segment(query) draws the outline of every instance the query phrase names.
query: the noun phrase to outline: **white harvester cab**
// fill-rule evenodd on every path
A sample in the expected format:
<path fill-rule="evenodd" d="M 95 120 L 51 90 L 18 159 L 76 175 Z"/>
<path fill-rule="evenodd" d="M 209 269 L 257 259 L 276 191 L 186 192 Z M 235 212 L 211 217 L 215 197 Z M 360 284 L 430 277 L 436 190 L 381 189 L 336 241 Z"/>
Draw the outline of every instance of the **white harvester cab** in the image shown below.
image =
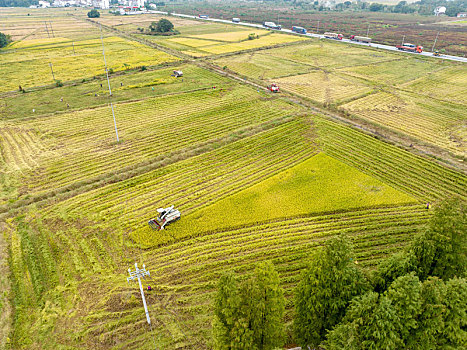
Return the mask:
<path fill-rule="evenodd" d="M 174 70 L 172 76 L 177 78 L 179 77 L 183 77 L 183 72 L 180 70 Z"/>
<path fill-rule="evenodd" d="M 180 211 L 176 209 L 175 210 L 173 205 L 167 208 L 159 208 L 157 209 L 158 215 L 157 217 L 152 219 L 148 221 L 149 226 L 153 228 L 155 230 L 163 230 L 166 225 L 172 222 L 176 221 L 180 219 L 181 215 Z"/>

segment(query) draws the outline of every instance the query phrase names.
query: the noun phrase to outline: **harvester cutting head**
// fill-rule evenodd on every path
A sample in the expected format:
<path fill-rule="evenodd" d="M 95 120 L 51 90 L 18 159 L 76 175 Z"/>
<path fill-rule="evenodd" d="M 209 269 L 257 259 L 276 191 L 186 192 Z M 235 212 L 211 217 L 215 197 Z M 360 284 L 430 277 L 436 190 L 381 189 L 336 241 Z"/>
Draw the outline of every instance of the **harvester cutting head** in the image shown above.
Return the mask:
<path fill-rule="evenodd" d="M 181 214 L 179 210 L 174 209 L 173 205 L 167 208 L 159 208 L 157 209 L 158 215 L 157 217 L 152 219 L 148 221 L 149 226 L 153 228 L 155 230 L 162 230 L 168 224 L 175 221 L 179 220 L 181 216 Z"/>

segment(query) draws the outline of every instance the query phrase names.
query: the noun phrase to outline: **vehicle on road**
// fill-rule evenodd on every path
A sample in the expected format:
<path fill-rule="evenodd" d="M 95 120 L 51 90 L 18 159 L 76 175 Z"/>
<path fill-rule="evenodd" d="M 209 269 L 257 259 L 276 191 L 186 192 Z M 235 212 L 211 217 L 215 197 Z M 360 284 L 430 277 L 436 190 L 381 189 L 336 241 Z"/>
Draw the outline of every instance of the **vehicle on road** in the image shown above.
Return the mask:
<path fill-rule="evenodd" d="M 396 48 L 399 50 L 404 51 L 421 53 L 423 51 L 423 47 L 421 46 L 408 43 L 404 43 L 401 45 L 396 45 Z"/>
<path fill-rule="evenodd" d="M 263 25 L 265 27 L 271 29 L 281 30 L 282 29 L 281 25 L 277 25 L 273 22 L 264 22 Z"/>
<path fill-rule="evenodd" d="M 324 37 L 326 38 L 338 40 L 342 40 L 343 39 L 343 35 L 342 34 L 326 32 L 325 34 L 324 32 Z"/>
<path fill-rule="evenodd" d="M 306 34 L 307 32 L 307 30 L 305 28 L 297 26 L 293 26 L 292 29 L 293 32 L 301 34 Z"/>
<path fill-rule="evenodd" d="M 437 50 L 433 52 L 433 56 L 437 56 L 437 57 L 441 56 L 441 53 Z"/>
<path fill-rule="evenodd" d="M 232 18 L 232 22 L 236 23 L 240 23 L 240 18 Z"/>
<path fill-rule="evenodd" d="M 353 35 L 351 35 L 350 38 L 351 41 L 353 41 L 365 43 L 371 43 L 372 39 L 368 37 L 359 36 Z"/>
<path fill-rule="evenodd" d="M 200 14 L 199 13 L 198 18 L 203 19 L 207 19 L 210 17 L 208 15 L 204 15 Z"/>

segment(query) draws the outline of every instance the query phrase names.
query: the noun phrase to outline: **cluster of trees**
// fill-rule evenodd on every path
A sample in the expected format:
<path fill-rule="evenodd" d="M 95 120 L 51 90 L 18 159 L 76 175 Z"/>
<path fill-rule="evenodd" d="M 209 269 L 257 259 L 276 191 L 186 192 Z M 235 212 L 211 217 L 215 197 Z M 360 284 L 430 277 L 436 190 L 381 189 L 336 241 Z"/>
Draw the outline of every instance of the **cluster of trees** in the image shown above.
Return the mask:
<path fill-rule="evenodd" d="M 271 262 L 263 262 L 258 265 L 253 276 L 241 283 L 231 274 L 226 274 L 221 277 L 218 284 L 218 290 L 215 302 L 215 314 L 213 322 L 215 349 L 222 350 L 263 350 L 274 349 L 283 345 L 284 337 L 283 318 L 285 307 L 285 301 L 283 292 L 279 284 L 279 277 Z"/>
<path fill-rule="evenodd" d="M 99 18 L 100 16 L 100 14 L 98 10 L 94 9 L 93 9 L 87 13 L 88 18 Z"/>
<path fill-rule="evenodd" d="M 300 1 L 292 0 L 294 7 L 300 7 L 305 10 L 330 11 L 328 10 L 341 11 L 365 11 L 378 12 L 401 13 L 417 13 L 423 15 L 434 15 L 434 9 L 439 6 L 446 6 L 446 15 L 453 17 L 457 15 L 458 12 L 467 12 L 467 2 L 464 0 L 421 0 L 409 4 L 408 2 L 404 0 L 399 2 L 397 5 L 391 5 L 374 2 L 359 1 L 352 1 L 348 0 L 343 2 L 337 3 L 334 7 L 330 8 L 325 6 L 323 1 L 314 0 L 310 1 Z"/>
<path fill-rule="evenodd" d="M 10 36 L 5 34 L 1 32 L 0 33 L 0 48 L 2 48 L 6 46 L 11 42 L 11 38 Z"/>
<path fill-rule="evenodd" d="M 459 12 L 463 12 L 467 11 L 467 2 L 464 0 L 455 0 L 451 1 L 447 0 L 422 0 L 410 4 L 406 1 L 401 1 L 396 5 L 388 5 L 376 3 L 372 3 L 368 8 L 369 11 L 376 12 L 406 13 L 417 13 L 423 15 L 434 15 L 434 11 L 436 7 L 441 6 L 446 7 L 446 15 L 448 16 L 455 17 Z"/>
<path fill-rule="evenodd" d="M 150 24 L 146 33 L 152 35 L 172 35 L 179 34 L 179 32 L 178 31 L 174 29 L 174 26 L 172 22 L 167 19 L 163 18 L 157 22 L 153 22 Z M 144 32 L 144 28 L 138 28 L 139 32 Z"/>
<path fill-rule="evenodd" d="M 355 260 L 350 240 L 343 235 L 330 239 L 323 248 L 313 254 L 309 266 L 303 273 L 295 292 L 295 315 L 293 327 L 295 341 L 303 348 L 323 348 L 328 350 L 399 349 L 458 349 L 467 347 L 467 203 L 459 200 L 450 200 L 439 206 L 425 231 L 417 235 L 408 248 L 382 262 L 374 272 L 362 271 Z M 271 319 L 260 317 L 271 314 L 264 310 L 278 310 L 284 303 L 277 276 L 271 264 L 263 265 L 257 271 L 266 271 L 275 278 L 251 279 L 239 289 L 232 275 L 223 276 L 219 284 L 214 325 L 216 349 L 273 349 L 282 345 L 281 324 L 282 320 L 279 312 Z M 265 347 L 251 342 L 245 347 L 239 339 L 255 339 L 257 333 L 270 340 Z M 267 327 L 255 328 L 257 318 L 262 319 L 276 330 L 270 333 Z M 277 291 L 276 298 L 258 298 L 268 294 L 262 291 L 270 290 Z M 220 329 L 236 331 L 218 333 Z"/>
<path fill-rule="evenodd" d="M 28 7 L 32 5 L 38 5 L 38 0 L 0 0 L 0 7 Z"/>

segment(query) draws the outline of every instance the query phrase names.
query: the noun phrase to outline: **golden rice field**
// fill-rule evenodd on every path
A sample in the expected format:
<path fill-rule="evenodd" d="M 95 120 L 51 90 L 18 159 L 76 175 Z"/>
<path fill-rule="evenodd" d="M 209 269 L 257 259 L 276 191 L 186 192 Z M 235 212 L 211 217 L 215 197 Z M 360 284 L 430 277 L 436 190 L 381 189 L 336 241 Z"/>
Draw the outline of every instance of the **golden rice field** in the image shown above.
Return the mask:
<path fill-rule="evenodd" d="M 239 43 L 232 43 L 219 45 L 215 45 L 203 47 L 203 50 L 212 54 L 220 54 L 259 48 L 267 46 L 271 46 L 288 43 L 303 41 L 309 39 L 295 36 L 289 36 L 281 34 L 274 33 L 269 35 L 260 37 L 260 38 L 252 40 L 243 41 Z"/>
<path fill-rule="evenodd" d="M 278 83 L 284 89 L 322 104 L 330 104 L 341 103 L 345 101 L 359 96 L 366 95 L 372 91 L 372 88 L 359 80 L 329 72 L 317 70 L 309 73 L 274 79 L 274 82 Z"/>
<path fill-rule="evenodd" d="M 423 141 L 440 147 L 460 156 L 465 156 L 467 152 L 467 110 L 465 106 L 438 101 L 418 94 L 400 91 L 392 93 L 384 92 L 379 92 L 340 106 L 339 108 L 359 117 L 406 134 Z"/>
<path fill-rule="evenodd" d="M 2 55 L 2 60 L 0 64 L 0 74 L 5 77 L 0 91 L 9 91 L 18 89 L 19 84 L 25 88 L 50 84 L 54 83 L 54 79 L 64 81 L 90 77 L 105 74 L 104 61 L 102 54 L 102 44 L 100 39 L 84 40 L 72 43 L 66 38 L 56 44 L 50 44 L 50 40 L 58 40 L 59 38 L 53 39 L 43 39 L 33 40 L 32 44 L 25 42 L 19 43 L 21 49 L 8 51 Z M 139 43 L 116 37 L 106 37 L 104 41 L 108 68 L 117 71 L 143 66 L 150 66 L 179 60 L 175 57 L 148 47 Z M 51 70 L 51 64 L 53 71 L 53 76 Z"/>
<path fill-rule="evenodd" d="M 195 35 L 191 37 L 199 39 L 204 39 L 218 41 L 236 42 L 246 40 L 250 34 L 254 34 L 259 36 L 263 36 L 271 33 L 268 31 L 255 28 L 250 29 L 252 30 L 247 30 L 231 32 L 223 33 L 214 33 Z"/>

